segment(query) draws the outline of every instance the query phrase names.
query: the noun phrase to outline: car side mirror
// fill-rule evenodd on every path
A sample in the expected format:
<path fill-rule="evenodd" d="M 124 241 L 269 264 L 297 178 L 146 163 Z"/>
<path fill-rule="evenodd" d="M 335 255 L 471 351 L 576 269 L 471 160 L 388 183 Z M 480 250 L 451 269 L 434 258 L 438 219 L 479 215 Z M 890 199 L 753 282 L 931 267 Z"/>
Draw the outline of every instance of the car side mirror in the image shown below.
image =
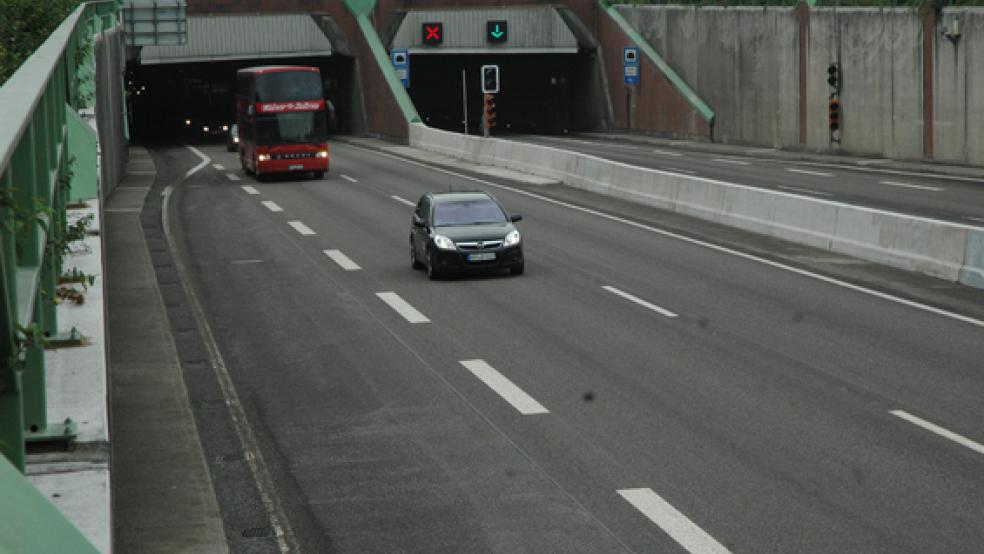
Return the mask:
<path fill-rule="evenodd" d="M 512 214 L 510 218 L 511 223 L 512 222 L 517 222 L 522 220 L 524 217 L 520 214 Z"/>
<path fill-rule="evenodd" d="M 416 215 L 415 214 L 412 218 L 412 225 L 415 227 L 423 227 L 425 226 L 425 222 L 420 216 Z"/>

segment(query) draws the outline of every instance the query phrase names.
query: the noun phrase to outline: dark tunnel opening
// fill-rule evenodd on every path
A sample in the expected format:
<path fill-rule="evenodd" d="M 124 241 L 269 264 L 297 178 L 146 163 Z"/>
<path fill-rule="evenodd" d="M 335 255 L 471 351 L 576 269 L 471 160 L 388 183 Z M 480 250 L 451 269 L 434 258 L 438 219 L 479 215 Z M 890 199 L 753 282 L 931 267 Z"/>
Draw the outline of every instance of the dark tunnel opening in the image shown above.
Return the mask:
<path fill-rule="evenodd" d="M 132 62 L 127 66 L 125 83 L 129 115 L 130 134 L 135 141 L 147 143 L 185 141 L 193 144 L 225 142 L 227 129 L 236 119 L 234 98 L 236 71 L 241 68 L 264 65 L 293 65 L 314 66 L 320 68 L 326 96 L 334 110 L 334 121 L 330 123 L 329 133 L 338 134 L 348 133 L 352 127 L 352 100 L 354 59 L 343 56 L 221 61 L 195 63 L 140 65 Z"/>
<path fill-rule="evenodd" d="M 467 98 L 468 134 L 482 134 L 480 125 L 483 109 L 483 97 L 480 80 L 482 65 L 499 65 L 501 91 L 496 97 L 497 125 L 491 134 L 528 133 L 561 134 L 570 132 L 598 130 L 601 126 L 598 107 L 604 101 L 604 93 L 598 82 L 593 51 L 574 54 L 431 54 L 410 56 L 410 85 L 408 91 L 421 118 L 427 125 L 449 131 L 463 132 L 465 116 L 463 96 Z M 462 78 L 464 70 L 466 87 L 463 95 Z"/>

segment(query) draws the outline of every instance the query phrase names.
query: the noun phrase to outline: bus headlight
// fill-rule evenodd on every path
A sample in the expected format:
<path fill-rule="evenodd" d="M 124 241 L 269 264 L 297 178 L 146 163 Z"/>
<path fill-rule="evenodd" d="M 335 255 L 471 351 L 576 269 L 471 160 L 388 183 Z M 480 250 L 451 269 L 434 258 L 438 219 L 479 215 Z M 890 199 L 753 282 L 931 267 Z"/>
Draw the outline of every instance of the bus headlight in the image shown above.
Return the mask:
<path fill-rule="evenodd" d="M 224 131 L 224 132 L 229 130 L 229 126 L 227 125 L 222 125 L 222 131 Z"/>
<path fill-rule="evenodd" d="M 316 155 L 317 158 L 328 158 L 328 151 L 318 151 Z"/>
<path fill-rule="evenodd" d="M 265 162 L 265 161 L 269 161 L 271 159 L 269 154 L 258 154 L 257 157 L 258 161 Z"/>

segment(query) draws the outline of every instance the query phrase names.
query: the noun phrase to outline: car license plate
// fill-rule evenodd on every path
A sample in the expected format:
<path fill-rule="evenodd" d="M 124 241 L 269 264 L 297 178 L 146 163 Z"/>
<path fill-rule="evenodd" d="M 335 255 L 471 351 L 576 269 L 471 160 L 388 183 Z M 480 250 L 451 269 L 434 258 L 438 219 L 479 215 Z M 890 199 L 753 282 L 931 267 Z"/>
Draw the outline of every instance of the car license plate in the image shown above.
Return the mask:
<path fill-rule="evenodd" d="M 466 259 L 471 262 L 482 261 L 487 261 L 494 260 L 497 255 L 493 252 L 488 253 L 481 253 L 469 254 Z"/>
<path fill-rule="evenodd" d="M 288 170 L 303 170 L 304 166 L 301 164 L 295 164 L 293 165 L 289 165 Z"/>

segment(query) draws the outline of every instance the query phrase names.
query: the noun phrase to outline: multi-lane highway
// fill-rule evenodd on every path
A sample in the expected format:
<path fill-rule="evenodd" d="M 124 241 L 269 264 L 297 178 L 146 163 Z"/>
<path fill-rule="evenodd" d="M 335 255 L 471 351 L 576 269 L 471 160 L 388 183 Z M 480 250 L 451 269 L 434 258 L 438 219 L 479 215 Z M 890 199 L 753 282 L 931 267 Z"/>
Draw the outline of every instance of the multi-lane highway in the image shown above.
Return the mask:
<path fill-rule="evenodd" d="M 976 226 L 984 225 L 984 179 L 967 176 L 937 174 L 884 167 L 885 160 L 843 159 L 828 156 L 826 161 L 789 159 L 789 155 L 769 148 L 741 147 L 690 148 L 667 145 L 662 141 L 649 144 L 638 138 L 631 142 L 583 136 L 574 137 L 518 135 L 509 139 L 580 152 L 631 165 L 797 194 L 824 200 L 843 202 Z M 931 171 L 932 166 L 924 164 L 923 168 Z"/>
<path fill-rule="evenodd" d="M 217 146 L 200 148 L 207 161 L 181 147 L 155 149 L 156 162 L 178 176 L 197 165 L 201 168 L 173 189 L 168 204 L 171 238 L 200 308 L 215 370 L 234 387 L 210 404 L 195 406 L 199 426 L 207 427 L 217 405 L 231 407 L 239 438 L 202 434 L 228 531 L 242 551 L 369 552 L 946 552 L 980 552 L 984 546 L 984 324 L 976 309 L 951 310 L 664 230 L 659 211 L 633 210 L 581 193 L 567 198 L 560 189 L 475 179 L 349 145 L 332 144 L 332 171 L 323 179 L 260 183 L 242 173 L 235 158 Z M 528 265 L 523 276 L 491 275 L 431 281 L 410 267 L 408 240 L 413 203 L 429 190 L 486 190 L 520 215 Z M 667 156 L 667 164 L 721 178 L 744 166 Z M 249 543 L 229 521 L 276 529 L 266 542 Z M 984 214 L 981 208 L 946 199 L 947 183 L 937 206 L 960 216 Z M 798 187 L 826 178 L 788 173 Z M 896 196 L 931 192 L 883 185 Z M 938 186 L 924 178 L 906 177 L 910 185 Z M 842 179 L 829 179 L 831 189 L 851 187 Z M 262 504 L 242 499 L 259 493 Z"/>

